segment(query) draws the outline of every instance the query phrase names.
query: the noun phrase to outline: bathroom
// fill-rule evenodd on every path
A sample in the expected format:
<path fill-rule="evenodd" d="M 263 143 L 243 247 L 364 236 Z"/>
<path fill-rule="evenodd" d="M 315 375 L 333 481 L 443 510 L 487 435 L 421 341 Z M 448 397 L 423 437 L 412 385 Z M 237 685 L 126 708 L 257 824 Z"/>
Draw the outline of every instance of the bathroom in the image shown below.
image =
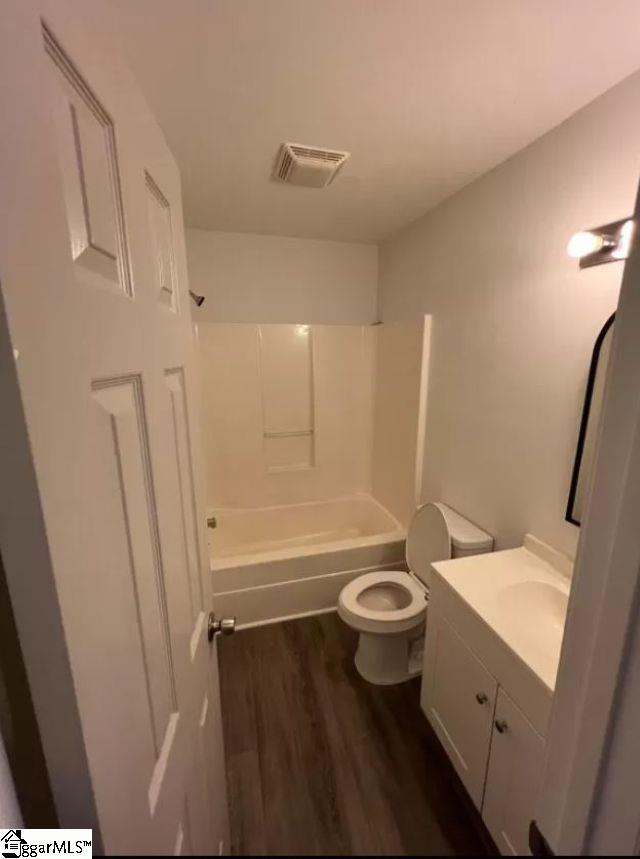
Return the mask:
<path fill-rule="evenodd" d="M 11 0 L 0 33 L 0 79 L 25 81 L 21 95 L 3 87 L 0 104 L 11 128 L 0 163 L 2 197 L 16 201 L 0 232 L 0 382 L 8 418 L 0 429 L 0 596 L 10 617 L 0 655 L 0 685 L 9 704 L 0 715 L 0 822 L 2 826 L 92 831 L 94 852 L 117 855 L 536 855 L 634 853 L 640 828 L 633 724 L 639 713 L 637 489 L 640 472 L 637 231 L 640 166 L 640 8 L 633 0 L 545 2 L 498 0 L 188 0 L 180 4 L 147 0 Z"/>
<path fill-rule="evenodd" d="M 236 700 L 232 687 L 241 676 L 252 688 L 241 692 L 241 707 L 250 699 L 258 720 L 273 718 L 263 678 L 282 668 L 281 637 L 295 653 L 326 635 L 330 618 L 362 631 L 367 621 L 336 608 L 349 585 L 358 589 L 350 601 L 356 615 L 364 584 L 377 588 L 383 618 L 395 617 L 405 605 L 380 592 L 390 570 L 402 571 L 396 585 L 406 584 L 406 568 L 427 581 L 430 563 L 448 556 L 448 548 L 420 547 L 425 574 L 419 574 L 404 541 L 417 508 L 431 501 L 443 502 L 479 529 L 470 553 L 515 549 L 529 533 L 555 554 L 565 594 L 580 529 L 568 519 L 567 508 L 590 362 L 597 335 L 617 306 L 622 270 L 620 262 L 583 269 L 567 252 L 568 240 L 578 227 L 610 222 L 633 209 L 636 150 L 634 137 L 622 133 L 623 113 L 638 84 L 633 79 L 623 83 L 387 239 L 374 244 L 186 228 L 186 245 L 191 289 L 206 300 L 193 310 L 200 360 L 207 499 L 215 613 L 237 619 L 237 639 L 220 641 L 223 699 Z M 236 821 L 239 853 L 253 853 L 276 848 L 303 852 L 311 845 L 289 830 L 274 836 L 266 819 L 261 833 L 240 823 L 258 813 L 255 804 L 243 801 L 241 775 L 250 736 L 263 759 L 255 726 L 240 739 L 240 756 L 227 747 L 232 827 Z M 393 684 L 423 673 L 424 624 L 405 635 L 372 636 L 373 654 L 359 652 L 358 675 L 375 684 Z M 549 708 L 532 694 L 527 716 L 539 738 L 546 729 Z M 282 692 L 292 712 L 296 712 L 296 673 Z M 350 158 L 325 192 L 332 193 L 354 168 Z M 289 451 L 270 452 L 273 443 L 291 443 L 291 460 L 269 460 Z M 511 851 L 522 852 L 528 837 L 519 824 Z M 338 835 L 320 843 L 328 852 L 345 852 Z M 263 805 L 269 808 L 273 781 L 262 775 Z M 509 853 L 509 840 L 500 843 L 499 823 L 489 830 L 500 851 Z M 254 655 L 261 642 L 275 651 L 271 663 Z M 621 128 L 615 150 L 604 145 L 613 128 Z M 279 634 L 265 626 L 300 619 Z M 389 654 L 394 637 L 400 650 L 400 668 Z M 415 610 L 424 616 L 424 595 L 418 587 Z M 226 724 L 238 717 L 237 704 L 227 709 Z M 301 763 L 294 779 L 314 776 Z M 355 841 L 361 848 L 376 851 L 373 843 Z M 329 614 L 320 628 L 312 617 Z"/>

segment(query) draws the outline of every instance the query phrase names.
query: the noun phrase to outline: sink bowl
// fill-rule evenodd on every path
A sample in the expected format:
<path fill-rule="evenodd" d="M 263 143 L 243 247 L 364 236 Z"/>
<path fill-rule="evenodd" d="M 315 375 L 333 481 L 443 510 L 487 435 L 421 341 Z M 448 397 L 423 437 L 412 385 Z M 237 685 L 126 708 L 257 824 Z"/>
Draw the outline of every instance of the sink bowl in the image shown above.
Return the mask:
<path fill-rule="evenodd" d="M 562 636 L 565 623 L 568 601 L 568 593 L 549 583 L 537 581 L 525 581 L 508 585 L 502 589 L 498 596 L 498 603 L 500 610 L 508 614 L 513 622 L 521 624 L 523 628 L 535 626 L 539 632 L 545 631 L 555 636 Z"/>
<path fill-rule="evenodd" d="M 504 645 L 502 658 L 506 660 L 497 671 L 505 670 L 512 680 L 522 662 L 530 671 L 520 675 L 524 684 L 539 707 L 540 725 L 545 725 L 559 665 L 571 580 L 572 564 L 569 558 L 527 534 L 523 547 L 437 562 L 432 565 L 433 610 L 441 604 L 453 613 L 461 613 L 456 623 L 465 624 L 470 620 L 465 612 L 465 604 L 491 632 L 491 647 Z M 483 628 L 478 624 L 476 645 L 479 652 L 486 645 Z M 461 599 L 456 606 L 455 595 Z"/>

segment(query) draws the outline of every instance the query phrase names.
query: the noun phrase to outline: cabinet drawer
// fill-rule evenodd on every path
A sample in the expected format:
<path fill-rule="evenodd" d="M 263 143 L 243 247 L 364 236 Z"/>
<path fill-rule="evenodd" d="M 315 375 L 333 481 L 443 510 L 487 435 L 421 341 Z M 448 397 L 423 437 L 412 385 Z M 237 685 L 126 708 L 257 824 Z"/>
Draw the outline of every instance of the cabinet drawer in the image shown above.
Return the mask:
<path fill-rule="evenodd" d="M 430 612 L 427 622 L 427 638 L 421 696 L 421 705 L 433 728 L 448 754 L 457 772 L 477 807 L 481 808 L 497 692 L 497 682 L 446 620 L 434 612 Z"/>
<path fill-rule="evenodd" d="M 500 688 L 497 700 L 491 750 L 482 813 L 483 818 L 498 848 L 504 854 L 529 855 L 528 838 L 529 825 L 535 814 L 535 807 L 541 786 L 545 747 L 544 741 L 504 690 Z"/>

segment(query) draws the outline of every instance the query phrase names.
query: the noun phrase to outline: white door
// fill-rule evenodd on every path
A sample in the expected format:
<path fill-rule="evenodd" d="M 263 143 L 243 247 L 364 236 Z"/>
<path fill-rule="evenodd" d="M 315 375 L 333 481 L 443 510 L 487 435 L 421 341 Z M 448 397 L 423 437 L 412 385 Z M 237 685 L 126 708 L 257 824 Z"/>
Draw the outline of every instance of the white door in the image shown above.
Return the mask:
<path fill-rule="evenodd" d="M 541 786 L 545 747 L 544 740 L 531 725 L 521 711 L 504 691 L 500 688 L 495 711 L 494 728 L 482 812 L 483 819 L 501 853 L 509 855 L 529 855 L 529 825 L 534 816 Z"/>
<path fill-rule="evenodd" d="M 497 682 L 444 618 L 430 608 L 428 620 L 423 679 L 421 689 L 421 706 L 449 756 L 456 770 L 477 808 L 481 809 L 492 730 L 492 721 L 497 693 Z"/>
<path fill-rule="evenodd" d="M 194 360 L 185 256 L 179 173 L 161 133 L 133 81 L 102 33 L 85 29 L 81 0 L 4 0 L 0 28 L 0 104 L 2 120 L 0 171 L 0 283 L 16 367 L 1 336 L 0 391 L 3 397 L 3 442 L 14 432 L 11 450 L 4 444 L 0 515 L 2 548 L 61 825 L 95 825 L 96 846 L 108 853 L 217 853 L 226 836 L 226 811 L 216 654 L 206 639 L 209 599 L 208 564 L 199 482 L 202 470 L 194 424 Z M 30 449 L 26 447 L 12 388 L 16 371 Z"/>

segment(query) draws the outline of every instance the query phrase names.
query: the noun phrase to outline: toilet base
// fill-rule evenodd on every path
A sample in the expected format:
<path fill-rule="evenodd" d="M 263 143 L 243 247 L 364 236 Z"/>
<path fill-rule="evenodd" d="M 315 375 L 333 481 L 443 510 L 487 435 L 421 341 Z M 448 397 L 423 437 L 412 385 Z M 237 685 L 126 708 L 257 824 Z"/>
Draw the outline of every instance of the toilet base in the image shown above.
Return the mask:
<path fill-rule="evenodd" d="M 415 644 L 423 639 L 424 631 L 424 624 L 420 624 L 417 628 L 400 634 L 378 634 L 360 631 L 357 650 L 355 656 L 355 666 L 361 676 L 367 681 L 375 685 L 392 685 L 405 682 L 420 674 L 422 669 L 421 662 L 412 657 Z"/>

